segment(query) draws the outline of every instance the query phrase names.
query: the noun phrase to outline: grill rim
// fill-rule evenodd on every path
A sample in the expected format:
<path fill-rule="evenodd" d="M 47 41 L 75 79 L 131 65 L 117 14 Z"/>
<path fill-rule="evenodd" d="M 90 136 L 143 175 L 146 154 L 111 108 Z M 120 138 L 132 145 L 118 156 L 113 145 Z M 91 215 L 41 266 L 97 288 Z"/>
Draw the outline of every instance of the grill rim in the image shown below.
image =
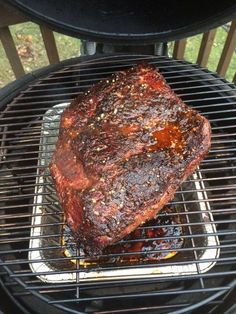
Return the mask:
<path fill-rule="evenodd" d="M 95 60 L 103 60 L 107 58 L 110 58 L 114 57 L 118 58 L 123 56 L 125 57 L 129 56 L 136 57 L 147 57 L 147 55 L 138 54 L 132 53 L 127 54 L 121 53 L 116 53 L 115 56 L 112 52 L 108 54 L 100 55 L 98 54 L 90 56 L 81 56 L 61 61 L 58 63 L 53 65 L 49 65 L 31 72 L 12 82 L 0 89 L 0 109 L 7 105 L 6 104 L 10 102 L 23 91 L 26 87 L 30 87 L 37 81 L 44 78 L 49 74 L 63 68 L 64 66 L 68 66 L 79 65 L 80 63 L 87 62 Z M 233 85 L 235 88 L 236 86 L 233 82 L 228 82 L 225 78 L 221 77 L 215 72 L 208 70 L 208 69 L 184 60 L 175 60 L 174 58 L 165 57 L 162 59 L 167 59 L 172 60 L 181 64 L 181 63 L 196 67 L 200 69 L 209 74 L 213 75 L 215 79 L 220 79 L 223 83 Z M 157 56 L 151 55 L 151 57 L 155 58 L 162 58 L 162 56 Z"/>
<path fill-rule="evenodd" d="M 30 86 L 34 82 L 37 81 L 45 76 L 49 73 L 55 71 L 66 63 L 66 65 L 75 64 L 73 63 L 78 63 L 78 59 L 80 61 L 86 59 L 86 61 L 93 60 L 95 60 L 94 56 L 90 56 L 88 57 L 80 57 L 70 60 L 66 60 L 66 62 L 64 62 L 64 61 L 59 64 L 55 66 L 50 66 L 45 68 L 46 72 L 47 73 L 42 73 L 44 69 L 40 69 L 40 70 L 36 72 L 40 72 L 40 76 L 38 77 L 33 76 L 34 81 L 31 81 L 31 82 Z M 16 83 L 16 88 L 14 91 L 14 95 L 11 91 L 10 95 L 7 95 L 9 98 L 11 95 L 11 99 L 13 99 L 15 95 L 15 94 L 19 94 L 19 89 L 21 90 L 26 86 L 28 86 L 28 77 L 25 83 L 24 78 L 21 86 L 20 87 L 18 86 L 19 82 L 17 81 L 13 83 Z M 224 79 L 223 79 L 216 74 L 206 69 L 203 70 L 206 71 L 210 74 L 212 75 L 213 74 L 216 78 L 217 79 L 223 80 L 226 84 L 230 84 Z M 105 59 L 109 57 L 113 58 L 115 56 L 113 54 L 109 54 L 104 57 L 97 56 L 96 60 L 99 59 Z M 3 97 L 3 103 L 0 98 L 0 108 L 5 105 L 3 104 L 4 100 L 9 103 L 9 100 L 6 100 L 6 97 Z M 182 313 L 187 312 L 185 311 L 192 307 L 191 306 L 183 310 L 172 312 L 173 313 Z M 127 55 L 121 54 L 116 54 L 115 57 L 130 56 L 131 54 Z M 42 295 L 41 294 L 36 292 L 37 297 L 42 297 Z M 140 55 L 134 54 L 134 56 L 138 56 L 141 57 L 144 55 Z M 198 302 L 193 305 L 195 309 Z M 21 278 L 13 278 L 17 281 Z M 209 303 L 209 299 L 215 295 L 213 295 L 207 299 L 208 301 Z M 150 57 L 158 58 L 159 57 L 153 56 Z M 51 70 L 51 68 L 56 68 L 55 70 Z M 236 280 L 234 280 L 234 285 L 236 284 Z M 223 293 L 226 291 L 218 291 Z M 193 64 L 189 63 L 188 64 L 192 66 L 192 65 Z M 202 70 L 201 66 L 198 68 Z M 63 306 L 62 304 L 62 308 L 66 308 Z M 74 313 L 79 313 L 78 311 Z M 48 302 L 46 298 L 46 302 Z M 57 307 L 61 307 L 61 305 Z M 10 83 L 8 86 L 11 85 Z M 198 303 L 202 303 L 202 300 L 201 302 Z"/>

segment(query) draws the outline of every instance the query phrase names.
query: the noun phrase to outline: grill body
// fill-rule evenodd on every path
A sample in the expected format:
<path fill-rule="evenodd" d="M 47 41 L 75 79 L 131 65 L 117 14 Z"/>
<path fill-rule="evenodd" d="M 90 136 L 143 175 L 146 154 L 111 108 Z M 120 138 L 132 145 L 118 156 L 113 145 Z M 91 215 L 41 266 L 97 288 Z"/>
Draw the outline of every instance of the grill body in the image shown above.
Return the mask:
<path fill-rule="evenodd" d="M 236 234 L 235 227 L 236 219 L 235 196 L 236 180 L 235 166 L 236 154 L 235 136 L 236 132 L 235 118 L 235 86 L 227 82 L 215 74 L 183 61 L 177 61 L 164 57 L 157 57 L 141 55 L 115 55 L 109 56 L 75 59 L 24 78 L 27 82 L 15 88 L 15 94 L 10 95 L 6 89 L 2 93 L 2 104 L 0 119 L 1 160 L 0 169 L 0 255 L 1 279 L 10 296 L 25 306 L 33 306 L 36 314 L 47 308 L 48 313 L 127 313 L 193 313 L 201 307 L 201 311 L 214 313 L 236 285 Z M 98 281 L 82 281 L 79 274 L 83 271 L 79 263 L 81 258 L 78 251 L 72 268 L 68 269 L 67 264 L 72 258 L 56 254 L 64 248 L 58 241 L 50 242 L 40 240 L 61 238 L 61 233 L 54 231 L 53 225 L 63 226 L 63 221 L 53 220 L 62 214 L 58 206 L 56 198 L 51 197 L 53 190 L 37 190 L 40 185 L 53 186 L 50 182 L 43 183 L 37 180 L 44 174 L 48 165 L 39 163 L 40 155 L 44 149 L 42 129 L 45 113 L 55 105 L 71 101 L 77 94 L 83 92 L 93 84 L 115 72 L 142 61 L 146 61 L 155 64 L 178 95 L 189 105 L 198 110 L 210 120 L 212 127 L 212 147 L 209 154 L 201 164 L 197 172 L 202 177 L 190 177 L 177 193 L 181 197 L 173 201 L 180 206 L 179 214 L 174 212 L 173 216 L 179 215 L 185 219 L 181 223 L 185 231 L 182 237 L 188 245 L 177 249 L 178 260 L 170 259 L 156 262 L 157 266 L 169 266 L 195 263 L 196 273 L 141 277 L 137 278 L 130 277 L 108 278 Z M 39 262 L 46 265 L 53 264 L 50 274 L 58 275 L 63 274 L 74 274 L 73 281 L 49 282 L 41 279 L 49 274 L 42 268 L 36 271 L 29 265 Z M 193 220 L 194 215 L 199 215 L 197 207 L 199 203 L 204 203 L 203 214 L 207 215 L 210 209 L 213 220 L 207 222 L 214 227 L 207 235 L 203 228 L 206 224 L 202 215 Z M 40 227 L 47 231 L 37 234 L 31 232 L 36 229 L 32 219 L 42 214 L 53 219 L 40 221 Z M 192 198 L 195 182 L 200 182 L 199 193 L 203 193 L 203 199 Z M 202 260 L 203 252 L 207 250 L 219 250 L 219 254 L 209 255 Z M 41 212 L 34 212 L 35 205 L 45 208 L 51 207 L 53 211 Z M 201 272 L 202 263 L 215 263 L 207 272 Z M 47 253 L 31 259 L 29 252 L 39 252 Z M 217 237 L 217 242 L 207 244 L 205 240 L 213 236 Z M 40 204 L 35 204 L 35 198 L 40 194 L 44 195 Z M 38 247 L 30 246 L 30 241 L 40 239 Z M 138 268 L 141 274 L 149 266 L 140 264 Z M 100 266 L 96 265 L 89 270 L 101 271 Z M 117 270 L 118 266 L 114 264 L 110 269 Z M 190 254 L 188 259 L 184 258 L 186 252 Z M 56 253 L 47 255 L 48 251 Z M 129 265 L 129 270 L 135 266 Z"/>

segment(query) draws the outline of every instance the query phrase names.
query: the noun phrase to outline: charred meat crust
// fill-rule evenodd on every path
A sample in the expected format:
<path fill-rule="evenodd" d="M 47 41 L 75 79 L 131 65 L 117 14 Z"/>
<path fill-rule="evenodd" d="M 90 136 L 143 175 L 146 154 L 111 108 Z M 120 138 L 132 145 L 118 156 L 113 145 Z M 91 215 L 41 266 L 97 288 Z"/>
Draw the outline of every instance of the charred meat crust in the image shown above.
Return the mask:
<path fill-rule="evenodd" d="M 61 119 L 59 136 L 50 166 L 51 172 L 60 202 L 64 210 L 66 219 L 77 241 L 83 244 L 86 252 L 90 255 L 100 254 L 105 247 L 118 241 L 124 237 L 146 221 L 153 218 L 165 204 L 173 198 L 175 192 L 183 181 L 193 172 L 207 153 L 210 146 L 211 129 L 208 120 L 182 102 L 166 83 L 162 75 L 152 65 L 138 65 L 128 70 L 120 72 L 97 84 L 84 94 L 72 102 L 62 115 Z"/>

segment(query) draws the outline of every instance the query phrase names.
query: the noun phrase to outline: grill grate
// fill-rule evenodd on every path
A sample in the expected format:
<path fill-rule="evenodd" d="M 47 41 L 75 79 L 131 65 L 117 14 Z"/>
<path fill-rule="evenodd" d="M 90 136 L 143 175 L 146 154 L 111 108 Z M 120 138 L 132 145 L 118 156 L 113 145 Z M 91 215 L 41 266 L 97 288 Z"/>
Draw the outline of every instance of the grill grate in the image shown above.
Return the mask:
<path fill-rule="evenodd" d="M 138 56 L 109 56 L 104 58 L 78 61 L 74 61 L 25 88 L 10 102 L 6 105 L 0 116 L 0 260 L 0 264 L 3 268 L 2 276 L 8 289 L 17 297 L 32 295 L 56 307 L 71 313 L 87 312 L 106 313 L 141 313 L 147 311 L 155 313 L 182 313 L 206 304 L 210 312 L 218 305 L 236 283 L 236 164 L 236 122 L 236 100 L 235 85 L 226 82 L 216 75 L 195 65 L 162 57 Z M 194 176 L 188 178 L 177 193 L 171 206 L 178 206 L 178 211 L 166 215 L 174 217 L 171 226 L 184 228 L 183 235 L 169 235 L 169 240 L 181 238 L 187 245 L 176 248 L 177 253 L 174 257 L 149 264 L 122 265 L 90 266 L 87 270 L 88 274 L 94 271 L 122 271 L 126 268 L 127 274 L 118 278 L 108 278 L 101 280 L 81 280 L 81 274 L 86 272 L 80 261 L 85 258 L 74 251 L 75 264 L 70 262 L 71 257 L 60 254 L 66 247 L 65 243 L 61 244 L 63 220 L 58 219 L 63 214 L 59 206 L 50 182 L 50 176 L 45 170 L 47 166 L 45 152 L 49 154 L 53 151 L 52 143 L 56 140 L 55 124 L 48 124 L 44 116 L 58 104 L 68 102 L 91 85 L 114 72 L 130 66 L 141 61 L 147 61 L 157 66 L 164 75 L 170 85 L 185 102 L 198 110 L 210 120 L 213 132 L 211 150 Z M 137 268 L 140 274 L 151 267 L 181 267 L 187 264 L 196 264 L 196 272 L 174 274 L 130 276 L 128 272 Z M 68 279 L 55 282 L 41 280 L 51 274 L 59 278 L 62 274 Z M 201 267 L 205 262 L 215 266 L 205 272 L 201 272 Z M 49 267 L 35 270 L 32 266 L 40 263 Z M 203 253 L 206 249 L 214 253 L 202 259 Z M 172 251 L 162 247 L 158 252 L 165 253 Z M 211 227 L 208 233 L 204 230 L 207 224 Z M 199 203 L 204 205 L 199 216 Z M 40 224 L 32 225 L 37 218 Z M 68 276 L 73 277 L 70 283 Z M 41 132 L 46 129 L 48 134 Z M 207 241 L 214 238 L 215 242 Z M 160 216 L 166 218 L 163 212 Z M 130 242 L 139 242 L 135 239 Z M 196 185 L 198 194 L 196 198 Z M 32 245 L 33 241 L 37 246 Z"/>

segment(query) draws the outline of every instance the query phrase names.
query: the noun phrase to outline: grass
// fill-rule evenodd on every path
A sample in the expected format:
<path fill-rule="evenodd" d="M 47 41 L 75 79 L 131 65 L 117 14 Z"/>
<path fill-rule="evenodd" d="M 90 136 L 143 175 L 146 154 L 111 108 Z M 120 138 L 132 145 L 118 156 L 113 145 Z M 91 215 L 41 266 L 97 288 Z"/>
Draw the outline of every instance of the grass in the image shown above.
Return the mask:
<path fill-rule="evenodd" d="M 217 29 L 217 31 L 216 36 L 213 45 L 208 62 L 207 67 L 208 69 L 212 71 L 216 71 L 217 65 L 222 52 L 225 41 L 227 36 L 227 32 L 221 27 Z M 188 39 L 185 54 L 185 59 L 190 62 L 195 63 L 196 62 L 199 49 L 202 37 L 202 34 L 190 38 Z M 226 75 L 226 79 L 230 81 L 232 81 L 233 78 L 236 71 L 236 53 L 234 53 L 227 71 Z"/>
<path fill-rule="evenodd" d="M 42 38 L 39 28 L 36 24 L 29 22 L 26 23 L 18 24 L 10 27 L 11 32 L 26 73 L 28 73 L 38 68 L 41 68 L 49 64 Z M 69 37 L 58 33 L 54 33 L 60 57 L 60 60 L 62 60 L 78 56 L 80 51 L 80 40 L 78 39 Z M 11 69 L 10 65 L 4 51 L 4 50 L 0 42 L 0 86 L 3 86 L 15 79 L 14 74 Z"/>
<path fill-rule="evenodd" d="M 18 24 L 10 27 L 12 35 L 26 73 L 30 72 L 35 69 L 43 67 L 49 64 L 39 28 L 36 24 L 29 22 L 21 24 Z M 80 40 L 78 39 L 69 37 L 58 33 L 54 33 L 58 50 L 60 56 L 60 60 L 62 60 L 78 56 L 80 52 Z M 216 36 L 207 66 L 210 70 L 215 71 L 220 57 L 227 34 L 223 28 L 218 28 Z M 0 44 L 0 87 L 14 80 L 15 78 L 1 43 Z M 185 60 L 195 63 L 196 61 L 201 41 L 203 35 L 197 35 L 188 39 L 185 55 Z M 231 82 L 236 71 L 236 52 L 234 54 L 225 77 Z M 170 51 L 171 52 L 173 48 L 173 43 L 169 43 Z"/>

